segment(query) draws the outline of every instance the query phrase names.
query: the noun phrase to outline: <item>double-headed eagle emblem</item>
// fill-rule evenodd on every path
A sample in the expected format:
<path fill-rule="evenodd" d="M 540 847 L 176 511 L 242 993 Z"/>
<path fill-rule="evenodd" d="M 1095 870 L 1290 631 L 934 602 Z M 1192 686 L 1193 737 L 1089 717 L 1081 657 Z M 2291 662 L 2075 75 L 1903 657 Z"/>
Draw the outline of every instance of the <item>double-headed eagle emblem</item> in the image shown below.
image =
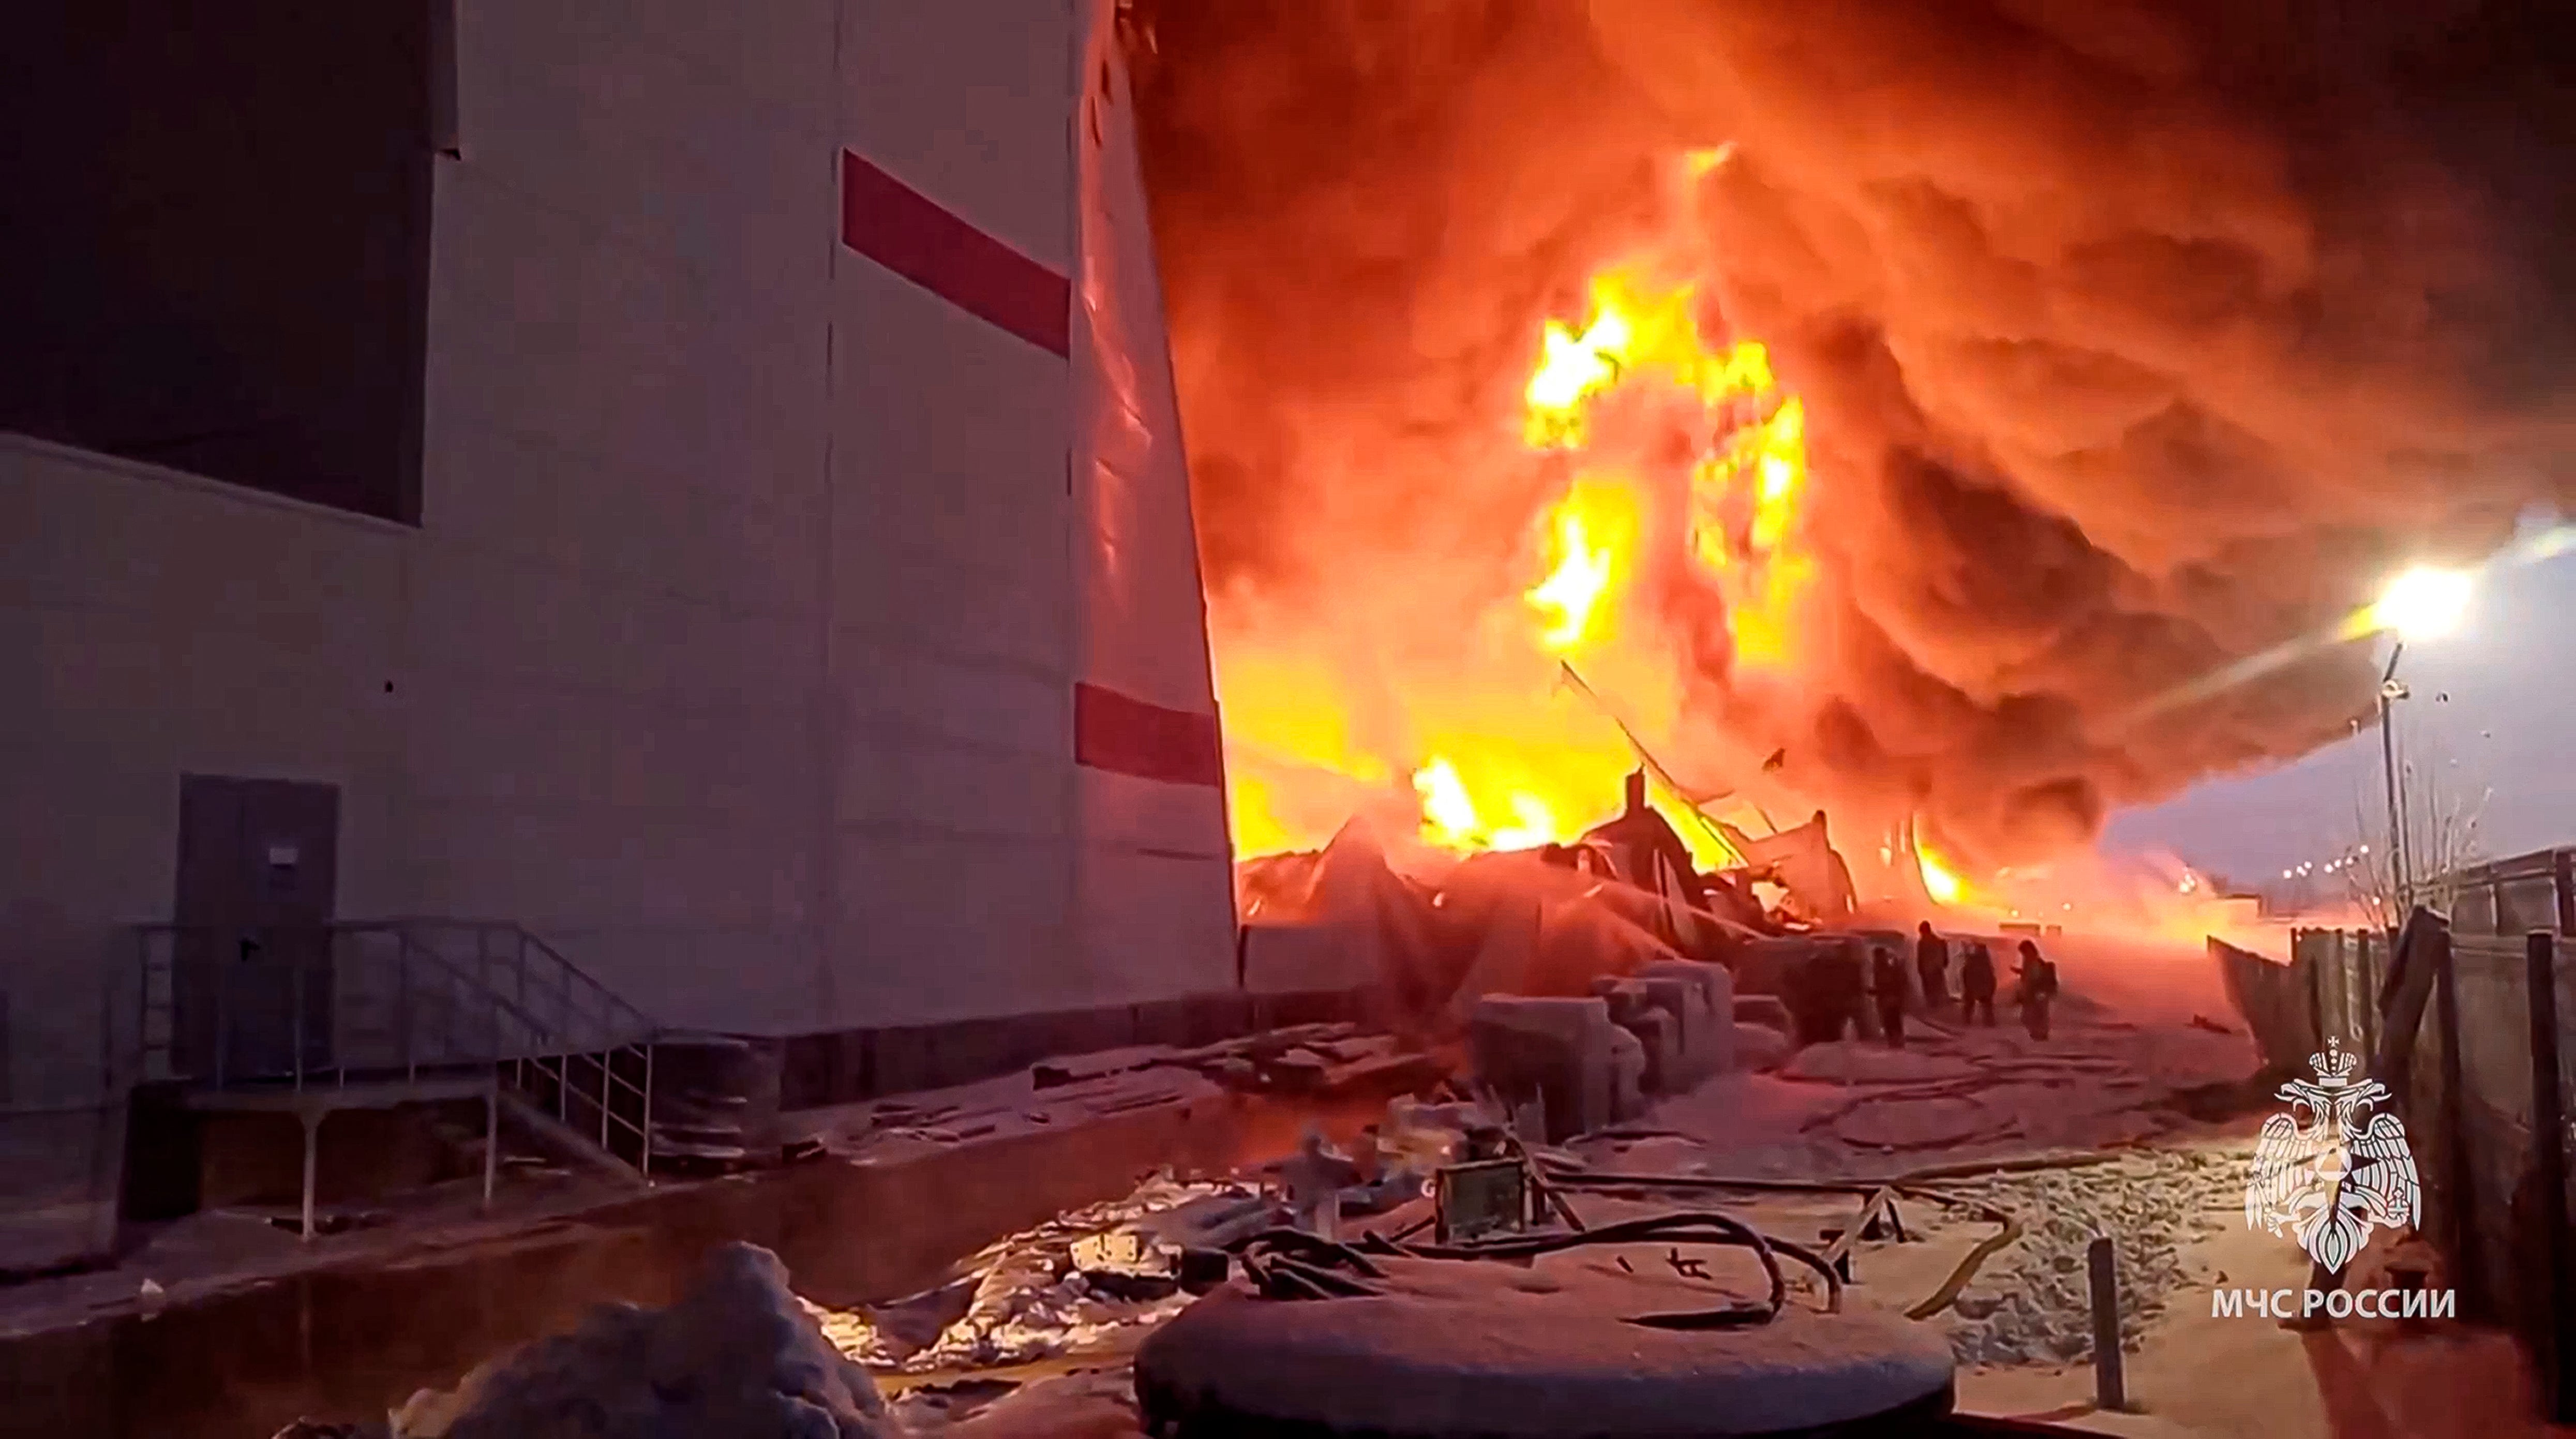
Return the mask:
<path fill-rule="evenodd" d="M 2359 1252 L 2375 1227 L 2410 1227 L 2419 1220 L 2419 1181 L 2401 1121 L 2392 1113 L 2366 1113 L 2390 1092 L 2380 1081 L 2356 1077 L 2359 1060 L 2330 1039 L 2327 1053 L 2311 1056 L 2315 1080 L 2291 1079 L 2276 1094 L 2291 1105 L 2290 1113 L 2271 1115 L 2262 1128 L 2246 1193 L 2247 1225 L 2293 1236 L 2322 1268 L 2337 1273 Z"/>

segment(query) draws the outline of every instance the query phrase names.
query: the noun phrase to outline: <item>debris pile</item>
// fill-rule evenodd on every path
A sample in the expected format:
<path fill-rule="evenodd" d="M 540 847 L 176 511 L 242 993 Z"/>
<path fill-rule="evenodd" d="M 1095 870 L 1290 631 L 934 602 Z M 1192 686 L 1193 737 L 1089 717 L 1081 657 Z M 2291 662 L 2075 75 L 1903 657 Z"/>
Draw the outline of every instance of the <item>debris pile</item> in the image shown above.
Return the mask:
<path fill-rule="evenodd" d="M 1123 1334 L 1157 1324 L 1186 1306 L 1184 1255 L 1223 1247 L 1280 1221 L 1283 1212 L 1274 1199 L 1245 1184 L 1184 1183 L 1159 1175 L 1125 1198 L 1075 1210 L 989 1246 L 962 1264 L 959 1279 L 891 1305 L 837 1311 L 797 1300 L 838 1352 L 873 1369 L 913 1374 L 995 1367 L 1110 1346 Z"/>
<path fill-rule="evenodd" d="M 1139 1057 L 1078 1059 L 1041 1063 L 1032 1069 L 1032 1085 L 1041 1092 L 1096 1084 L 1113 1076 L 1157 1069 L 1187 1069 L 1232 1091 L 1308 1099 L 1407 1093 L 1435 1084 L 1449 1073 L 1445 1061 L 1392 1035 L 1367 1033 L 1356 1023 L 1320 1023 L 1280 1028 L 1183 1050 L 1156 1052 Z"/>
<path fill-rule="evenodd" d="M 1238 885 L 1246 921 L 1244 964 L 1253 988 L 1294 989 L 1377 984 L 1404 1029 L 1442 1039 L 1462 1031 L 1477 1000 L 1493 994 L 1584 996 L 1601 976 L 1630 976 L 1662 960 L 1714 961 L 1784 925 L 1811 922 L 1770 914 L 1750 900 L 1751 872 L 1703 876 L 1670 824 L 1643 803 L 1642 775 L 1632 776 L 1628 809 L 1575 844 L 1457 856 L 1384 842 L 1356 820 L 1320 852 L 1263 856 L 1238 866 Z M 1824 909 L 1847 918 L 1847 901 Z"/>
<path fill-rule="evenodd" d="M 2142 1151 L 2107 1164 L 1943 1182 L 1946 1194 L 2016 1213 L 2024 1224 L 2020 1241 L 1991 1258 L 1945 1314 L 1954 1353 L 1964 1366 L 2078 1362 L 2092 1352 L 2086 1253 L 2098 1234 L 2111 1235 L 2118 1255 L 2123 1348 L 2134 1348 L 2173 1293 L 2191 1277 L 2180 1255 L 2193 1241 L 2222 1227 L 2224 1213 L 2241 1208 L 2241 1172 L 2228 1156 L 2206 1152 Z"/>
<path fill-rule="evenodd" d="M 422 1392 L 391 1419 L 391 1439 L 529 1439 L 557 1435 L 602 1439 L 659 1439 L 672 1435 L 721 1434 L 736 1439 L 882 1439 L 899 1433 L 867 1372 L 830 1345 L 787 1286 L 784 1268 L 768 1251 L 736 1243 L 714 1252 L 693 1288 L 676 1304 L 658 1311 L 627 1305 L 604 1306 L 574 1332 L 528 1345 L 474 1371 L 455 1392 Z"/>

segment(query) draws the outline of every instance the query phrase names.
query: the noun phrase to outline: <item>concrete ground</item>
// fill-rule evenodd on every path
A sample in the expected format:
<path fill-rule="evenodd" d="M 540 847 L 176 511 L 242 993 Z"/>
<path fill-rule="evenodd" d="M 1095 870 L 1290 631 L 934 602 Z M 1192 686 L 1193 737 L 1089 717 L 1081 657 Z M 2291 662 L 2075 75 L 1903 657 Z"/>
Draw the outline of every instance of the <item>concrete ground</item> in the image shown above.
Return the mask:
<path fill-rule="evenodd" d="M 411 1196 L 389 1222 L 303 1242 L 251 1212 L 208 1212 L 161 1230 L 109 1269 L 0 1287 L 0 1407 L 30 1432 L 96 1435 L 103 1439 L 262 1439 L 298 1416 L 350 1420 L 384 1412 L 422 1388 L 452 1385 L 474 1365 L 522 1342 L 569 1328 L 602 1301 L 665 1305 L 712 1246 L 747 1239 L 785 1258 L 803 1291 L 840 1305 L 891 1299 L 933 1284 L 961 1255 L 1056 1213 L 1124 1194 L 1159 1164 L 1226 1165 L 1237 1148 L 1231 1104 L 1203 1079 L 1164 1072 L 1136 1084 L 1033 1093 L 1026 1074 L 969 1092 L 913 1097 L 880 1125 L 843 1112 L 826 1149 L 808 1161 L 752 1175 L 659 1183 L 649 1192 L 582 1174 L 531 1172 L 506 1182 L 492 1212 L 481 1210 L 478 1181 Z M 1011 1122 L 954 1122 L 980 1110 L 1008 1109 Z"/>
<path fill-rule="evenodd" d="M 1847 1304 L 1906 1310 L 1938 1292 L 2010 1211 L 2022 1238 L 1987 1256 L 1951 1306 L 1934 1317 L 1960 1355 L 1963 1411 L 2041 1419 L 2111 1434 L 2344 1439 L 2537 1435 L 2527 1371 L 2505 1339 L 2445 1325 L 2419 1334 L 2368 1321 L 2297 1334 L 2266 1319 L 2212 1317 L 2212 1289 L 2302 1287 L 2307 1260 L 2290 1242 L 2245 1229 L 2241 1195 L 2255 1114 L 2213 1122 L 2198 1101 L 2251 1071 L 2252 1049 L 2192 956 L 2052 943 L 2069 991 L 2050 1037 L 1919 1020 L 1906 1051 L 1857 1042 L 1811 1048 L 1777 1074 L 1723 1076 L 1575 1149 L 1592 1170 L 1737 1178 L 1884 1178 L 1935 1167 L 1953 1171 L 1926 1183 L 1961 1203 L 1902 1202 L 1908 1240 L 1861 1243 Z M 627 1228 L 755 1239 L 780 1250 L 800 1294 L 845 1310 L 925 1288 L 954 1256 L 1078 1204 L 1120 1196 L 1153 1159 L 1195 1152 L 1218 1167 L 1257 1158 L 1293 1137 L 1296 1116 L 1246 1113 L 1193 1077 L 1155 1070 L 1087 1090 L 1036 1092 L 1025 1074 L 945 1093 L 810 1117 L 825 1158 L 774 1177 L 667 1186 L 650 1213 L 590 1176 L 525 1176 L 508 1186 L 499 1213 L 480 1214 L 469 1187 L 423 1196 L 402 1223 L 302 1243 L 253 1217 L 213 1214 L 171 1229 L 111 1271 L 0 1289 L 0 1340 L 181 1308 L 320 1269 L 382 1273 L 482 1256 L 612 1211 Z M 970 1439 L 1139 1433 L 1124 1362 L 1139 1333 L 1126 1328 L 1101 1353 L 1047 1354 L 999 1369 L 886 1376 L 885 1387 L 915 1429 Z M 1719 1206 L 1767 1232 L 1810 1246 L 1852 1221 L 1853 1196 L 1728 1193 L 1578 1194 L 1590 1222 L 1673 1208 Z M 2094 1231 L 2111 1233 L 2123 1256 L 2131 1413 L 2095 1413 L 2080 1265 L 2071 1260 Z M 105 1424 L 72 1421 L 57 1431 L 186 1437 L 237 1432 L 127 1403 Z M 850 1259 L 897 1216 L 924 1223 L 913 1261 Z M 231 1377 L 211 1371 L 164 1378 L 219 1390 Z M 342 1385 L 331 1413 L 381 1401 Z M 1734 1285 L 1751 1272 L 1720 1257 L 1708 1267 Z M 2002 1174 L 1992 1168 L 2039 1158 L 2054 1162 Z M 1224 1132 L 1191 1140 L 1215 1116 Z"/>

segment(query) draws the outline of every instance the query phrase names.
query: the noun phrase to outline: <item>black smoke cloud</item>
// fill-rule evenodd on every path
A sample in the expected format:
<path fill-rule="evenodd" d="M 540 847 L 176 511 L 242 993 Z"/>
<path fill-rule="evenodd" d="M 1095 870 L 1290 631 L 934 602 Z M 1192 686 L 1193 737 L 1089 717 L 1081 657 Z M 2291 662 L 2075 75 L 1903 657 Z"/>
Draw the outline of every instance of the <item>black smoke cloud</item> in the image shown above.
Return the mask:
<path fill-rule="evenodd" d="M 2088 838 L 2108 809 L 2339 739 L 2370 698 L 2371 658 L 2350 646 L 2142 723 L 2141 706 L 2229 663 L 2332 624 L 2407 559 L 2482 553 L 2528 508 L 2567 500 L 2572 267 L 2570 45 L 2542 5 L 2330 3 L 2326 0 L 1620 0 L 1405 4 L 1166 0 L 1141 6 L 1144 138 L 1217 613 L 1274 612 L 1512 549 L 1528 512 L 1488 490 L 1479 449 L 1515 404 L 1539 316 L 1570 311 L 1585 273 L 1653 235 L 1690 235 L 1716 324 L 1769 343 L 1785 385 L 1806 397 L 1814 478 L 1809 525 L 1830 598 L 1821 693 L 1758 706 L 1709 672 L 1695 702 L 1712 724 L 1788 754 L 1783 778 L 1809 793 L 1918 804 L 1972 858 L 2007 862 Z M 1655 177 L 1681 150 L 1729 143 L 1732 155 L 1678 200 Z"/>

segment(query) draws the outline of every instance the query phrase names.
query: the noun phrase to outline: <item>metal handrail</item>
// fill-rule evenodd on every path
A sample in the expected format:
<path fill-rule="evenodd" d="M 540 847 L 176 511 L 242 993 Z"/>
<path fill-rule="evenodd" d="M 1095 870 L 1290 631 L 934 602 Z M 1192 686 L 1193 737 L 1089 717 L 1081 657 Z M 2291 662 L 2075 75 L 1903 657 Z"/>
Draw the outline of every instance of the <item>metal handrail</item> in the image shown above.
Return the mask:
<path fill-rule="evenodd" d="M 611 1017 L 651 1029 L 659 1028 L 645 1013 L 570 960 L 548 942 L 515 921 L 431 916 L 398 916 L 367 923 L 413 930 L 438 929 L 511 933 L 551 961 L 559 973 L 599 1000 Z"/>
<path fill-rule="evenodd" d="M 355 1075 L 398 1072 L 415 1081 L 422 1067 L 488 1066 L 533 1097 L 528 1071 L 551 1081 L 557 1116 L 568 1121 L 575 1098 L 598 1109 L 602 1150 L 621 1132 L 633 1136 L 648 1177 L 652 1154 L 651 1083 L 659 1026 L 522 926 L 506 922 L 403 918 L 286 926 L 156 924 L 137 927 L 142 963 L 137 1019 L 137 1069 L 149 1076 L 158 1057 L 160 1077 L 198 1080 L 223 1090 L 241 1082 L 347 1086 Z M 236 1074 L 231 1055 L 235 1027 L 227 1011 L 235 976 L 219 952 L 182 956 L 189 936 L 248 944 L 285 936 L 319 936 L 321 956 L 289 943 L 289 1059 L 266 1074 Z M 400 1060 L 393 1066 L 356 1064 L 336 1047 L 317 1063 L 315 1039 L 331 1037 L 345 1014 L 337 977 L 363 968 L 368 954 L 343 947 L 372 940 L 391 942 L 390 1029 Z M 212 1073 L 183 1073 L 182 1035 L 181 973 L 187 969 L 210 975 Z M 308 1008 L 316 970 L 336 981 L 320 1036 Z M 441 948 L 439 940 L 468 935 L 474 950 L 466 960 Z M 641 1059 L 642 1083 L 618 1072 L 621 1053 Z M 618 1111 L 628 1099 L 639 1109 L 635 1120 Z"/>

